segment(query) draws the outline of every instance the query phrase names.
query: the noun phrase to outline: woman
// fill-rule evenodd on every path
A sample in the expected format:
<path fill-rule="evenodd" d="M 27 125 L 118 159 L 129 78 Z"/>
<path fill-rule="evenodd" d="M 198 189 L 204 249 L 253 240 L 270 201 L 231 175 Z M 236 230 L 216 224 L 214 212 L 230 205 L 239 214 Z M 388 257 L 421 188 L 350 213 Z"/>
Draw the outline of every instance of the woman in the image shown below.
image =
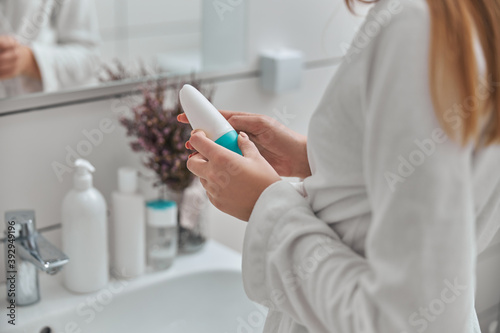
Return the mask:
<path fill-rule="evenodd" d="M 243 251 L 243 276 L 245 289 L 250 298 L 270 308 L 264 332 L 378 332 L 382 333 L 423 332 L 479 332 L 474 300 L 476 257 L 489 243 L 499 228 L 500 214 L 500 91 L 500 5 L 498 0 L 380 0 L 375 4 L 361 29 L 365 43 L 354 43 L 332 81 L 310 123 L 308 140 L 262 116 L 228 112 L 223 113 L 240 133 L 239 144 L 244 156 L 232 153 L 207 139 L 202 131 L 194 131 L 186 147 L 197 151 L 188 160 L 188 168 L 200 178 L 212 203 L 221 210 L 248 222 Z M 281 180 L 280 175 L 306 178 L 297 186 Z M 187 122 L 182 114 L 178 120 Z"/>
<path fill-rule="evenodd" d="M 92 83 L 99 54 L 98 45 L 100 40 L 95 9 L 92 1 L 68 0 L 0 0 L 0 98 L 42 91 L 51 92 Z"/>

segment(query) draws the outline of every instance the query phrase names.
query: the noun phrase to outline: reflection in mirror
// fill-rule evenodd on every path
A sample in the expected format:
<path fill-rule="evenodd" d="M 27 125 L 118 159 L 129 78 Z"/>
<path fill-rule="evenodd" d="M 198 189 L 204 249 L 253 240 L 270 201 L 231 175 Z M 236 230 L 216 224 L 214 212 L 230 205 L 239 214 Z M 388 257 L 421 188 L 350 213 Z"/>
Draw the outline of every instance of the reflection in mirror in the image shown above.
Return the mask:
<path fill-rule="evenodd" d="M 99 34 L 96 15 L 91 1 L 65 0 L 0 0 L 0 97 L 10 97 L 38 91 L 51 92 L 66 88 L 88 84 L 95 80 L 94 75 L 98 54 Z"/>
<path fill-rule="evenodd" d="M 0 98 L 9 98 L 36 92 L 48 93 L 68 89 L 94 87 L 109 81 L 117 81 L 162 73 L 183 74 L 204 71 L 223 71 L 244 64 L 245 48 L 244 1 L 238 1 L 220 8 L 211 0 L 13 0 L 0 0 Z"/>
<path fill-rule="evenodd" d="M 130 77 L 167 72 L 183 73 L 199 71 L 201 62 L 200 48 L 201 40 L 201 30 L 202 0 L 103 0 L 96 2 L 102 42 L 101 52 L 103 63 L 99 76 L 100 81 L 125 79 Z"/>

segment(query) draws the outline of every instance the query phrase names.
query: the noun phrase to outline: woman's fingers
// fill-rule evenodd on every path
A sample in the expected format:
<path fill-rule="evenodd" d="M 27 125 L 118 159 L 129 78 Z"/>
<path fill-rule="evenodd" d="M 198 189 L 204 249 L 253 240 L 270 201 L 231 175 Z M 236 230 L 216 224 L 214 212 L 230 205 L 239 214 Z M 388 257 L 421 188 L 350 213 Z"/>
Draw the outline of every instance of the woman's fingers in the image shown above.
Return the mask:
<path fill-rule="evenodd" d="M 188 121 L 187 117 L 185 113 L 183 113 L 177 116 L 177 120 L 182 123 L 189 124 L 189 119 Z"/>
<path fill-rule="evenodd" d="M 219 110 L 220 113 L 227 119 L 228 119 L 234 116 L 254 116 L 254 114 L 243 112 L 227 111 Z M 179 122 L 188 124 L 190 122 L 189 121 L 185 113 L 183 113 L 179 115 L 178 114 L 177 119 Z"/>
<path fill-rule="evenodd" d="M 234 116 L 255 116 L 255 114 L 244 112 L 233 111 L 219 110 L 220 113 L 227 119 L 228 119 Z"/>
<path fill-rule="evenodd" d="M 3 52 L 0 52 L 0 66 L 7 64 L 11 65 L 17 58 L 17 54 L 16 49 L 9 49 Z"/>
<path fill-rule="evenodd" d="M 9 68 L 4 68 L 0 69 L 0 79 L 9 79 L 15 76 L 15 70 L 11 67 L 7 67 Z"/>
<path fill-rule="evenodd" d="M 215 154 L 220 154 L 218 155 L 224 154 L 226 149 L 222 147 L 213 141 L 209 139 L 203 131 L 199 130 L 193 131 L 189 142 L 192 148 L 193 148 L 209 160 L 213 158 Z M 227 152 L 231 152 L 228 149 Z"/>
<path fill-rule="evenodd" d="M 192 155 L 188 160 L 187 163 L 187 167 L 190 171 L 201 179 L 205 179 L 207 177 L 206 172 L 207 174 L 207 165 L 206 165 L 208 162 L 200 153 Z"/>
<path fill-rule="evenodd" d="M 3 52 L 7 50 L 12 49 L 16 47 L 18 43 L 17 43 L 16 39 L 10 36 L 7 36 L 3 35 L 5 36 L 0 36 L 0 52 Z"/>
<path fill-rule="evenodd" d="M 228 121 L 236 130 L 245 132 L 252 136 L 258 135 L 268 130 L 271 124 L 270 120 L 266 117 L 261 115 L 245 116 L 235 115 L 228 119 Z"/>

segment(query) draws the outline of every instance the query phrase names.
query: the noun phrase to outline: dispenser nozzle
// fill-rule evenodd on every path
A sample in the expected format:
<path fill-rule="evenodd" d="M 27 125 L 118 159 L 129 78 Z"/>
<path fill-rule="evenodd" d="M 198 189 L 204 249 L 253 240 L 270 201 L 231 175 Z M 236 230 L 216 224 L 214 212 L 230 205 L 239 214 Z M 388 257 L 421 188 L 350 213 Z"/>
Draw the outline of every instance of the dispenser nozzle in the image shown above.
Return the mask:
<path fill-rule="evenodd" d="M 95 167 L 88 161 L 84 159 L 77 159 L 75 162 L 75 166 L 77 169 L 77 171 L 87 171 L 92 173 L 95 172 Z"/>
<path fill-rule="evenodd" d="M 84 159 L 77 159 L 75 162 L 76 171 L 74 175 L 74 183 L 75 189 L 82 190 L 86 190 L 92 186 L 92 174 L 95 170 L 95 167 L 91 163 Z"/>

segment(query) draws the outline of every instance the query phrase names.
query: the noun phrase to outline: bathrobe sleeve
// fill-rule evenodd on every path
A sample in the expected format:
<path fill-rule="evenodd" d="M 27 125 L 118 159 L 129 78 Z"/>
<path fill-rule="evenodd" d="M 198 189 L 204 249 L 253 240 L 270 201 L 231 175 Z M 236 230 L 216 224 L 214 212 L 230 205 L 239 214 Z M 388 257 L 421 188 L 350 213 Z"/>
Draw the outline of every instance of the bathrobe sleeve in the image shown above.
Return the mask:
<path fill-rule="evenodd" d="M 273 184 L 262 193 L 251 214 L 245 237 L 243 255 L 243 277 L 245 290 L 251 299 L 270 308 L 270 318 L 286 318 L 312 332 L 373 332 L 382 333 L 445 332 L 464 333 L 479 332 L 474 306 L 475 232 L 470 163 L 470 149 L 460 147 L 445 136 L 435 116 L 428 87 L 429 21 L 428 13 L 403 11 L 371 41 L 373 45 L 366 49 L 369 59 L 361 88 L 366 122 L 363 153 L 365 178 L 372 211 L 371 225 L 366 242 L 366 257 L 361 257 L 344 244 L 326 223 L 316 217 L 307 200 L 285 181 Z M 273 323 L 275 329 L 291 325 Z"/>
<path fill-rule="evenodd" d="M 64 2 L 56 1 L 56 9 L 52 21 L 56 34 L 56 43 L 52 44 L 36 41 L 30 45 L 41 72 L 43 88 L 44 92 L 56 91 L 60 89 L 86 84 L 93 81 L 99 60 L 99 53 L 98 48 L 100 39 L 94 0 L 65 0 Z"/>

